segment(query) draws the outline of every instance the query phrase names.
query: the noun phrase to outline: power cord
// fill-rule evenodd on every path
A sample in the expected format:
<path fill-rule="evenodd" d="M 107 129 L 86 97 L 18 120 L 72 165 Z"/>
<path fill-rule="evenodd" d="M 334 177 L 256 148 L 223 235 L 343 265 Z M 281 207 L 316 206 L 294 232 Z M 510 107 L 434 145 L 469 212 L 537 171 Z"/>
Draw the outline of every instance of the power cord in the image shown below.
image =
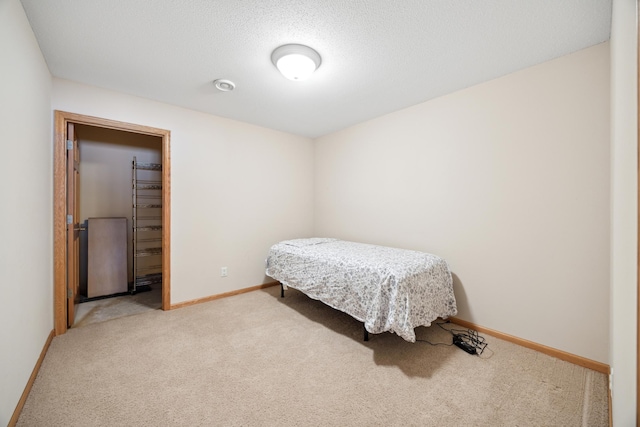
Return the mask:
<path fill-rule="evenodd" d="M 422 339 L 415 340 L 418 341 L 427 343 L 433 346 L 441 345 L 450 346 L 455 345 L 470 354 L 480 356 L 484 351 L 488 345 L 484 337 L 480 336 L 477 331 L 470 329 L 465 330 L 452 328 L 445 328 L 443 325 L 451 322 L 447 320 L 443 322 L 436 322 L 435 324 L 452 335 L 453 339 L 452 344 L 439 342 L 440 343 L 435 343 Z"/>

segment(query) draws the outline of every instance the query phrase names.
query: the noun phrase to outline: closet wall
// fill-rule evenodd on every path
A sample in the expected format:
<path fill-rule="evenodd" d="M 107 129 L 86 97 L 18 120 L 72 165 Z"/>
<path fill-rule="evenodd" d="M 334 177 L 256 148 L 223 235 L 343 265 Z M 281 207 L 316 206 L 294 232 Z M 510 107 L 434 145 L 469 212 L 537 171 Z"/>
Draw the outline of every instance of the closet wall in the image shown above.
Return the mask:
<path fill-rule="evenodd" d="M 132 232 L 131 228 L 132 206 L 132 160 L 135 155 L 140 162 L 162 163 L 161 148 L 161 138 L 151 136 L 89 126 L 80 125 L 76 127 L 80 153 L 80 186 L 79 197 L 80 221 L 83 222 L 92 217 L 127 217 L 128 281 L 132 282 Z"/>

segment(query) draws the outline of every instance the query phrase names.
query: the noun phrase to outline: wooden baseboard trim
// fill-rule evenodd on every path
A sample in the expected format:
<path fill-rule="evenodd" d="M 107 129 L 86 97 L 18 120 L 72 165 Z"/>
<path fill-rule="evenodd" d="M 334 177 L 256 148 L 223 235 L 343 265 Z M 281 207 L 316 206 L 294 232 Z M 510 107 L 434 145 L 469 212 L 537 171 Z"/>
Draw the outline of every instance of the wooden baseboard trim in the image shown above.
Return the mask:
<path fill-rule="evenodd" d="M 608 375 L 610 371 L 609 365 L 557 349 L 497 331 L 454 317 L 448 318 L 452 323 L 484 333 L 506 341 L 511 342 L 524 347 L 532 349 L 559 359 L 565 361 L 597 371 Z"/>
<path fill-rule="evenodd" d="M 205 297 L 173 304 L 170 307 L 171 310 L 185 307 L 215 300 L 245 293 L 278 285 L 281 283 L 275 281 L 255 286 L 232 291 L 220 294 L 213 295 Z"/>
<path fill-rule="evenodd" d="M 20 399 L 8 424 L 8 427 L 14 427 L 17 423 L 19 417 L 22 410 L 36 378 L 45 356 L 52 341 L 55 335 L 55 330 L 52 330 L 49 335 L 46 341 L 29 379 L 22 394 Z"/>

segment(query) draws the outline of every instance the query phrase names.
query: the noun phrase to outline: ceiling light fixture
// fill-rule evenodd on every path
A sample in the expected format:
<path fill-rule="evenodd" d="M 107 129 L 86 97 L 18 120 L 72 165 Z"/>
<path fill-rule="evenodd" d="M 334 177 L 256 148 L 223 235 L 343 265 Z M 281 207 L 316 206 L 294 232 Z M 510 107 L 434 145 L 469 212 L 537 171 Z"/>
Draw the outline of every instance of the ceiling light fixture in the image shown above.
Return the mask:
<path fill-rule="evenodd" d="M 229 92 L 234 90 L 235 88 L 235 83 L 229 80 L 223 79 L 218 79 L 213 82 L 216 88 L 221 91 L 225 92 Z"/>
<path fill-rule="evenodd" d="M 295 81 L 300 81 L 309 77 L 321 64 L 321 57 L 315 50 L 307 46 L 298 44 L 288 44 L 279 47 L 272 52 L 271 59 L 273 63 L 286 78 Z"/>

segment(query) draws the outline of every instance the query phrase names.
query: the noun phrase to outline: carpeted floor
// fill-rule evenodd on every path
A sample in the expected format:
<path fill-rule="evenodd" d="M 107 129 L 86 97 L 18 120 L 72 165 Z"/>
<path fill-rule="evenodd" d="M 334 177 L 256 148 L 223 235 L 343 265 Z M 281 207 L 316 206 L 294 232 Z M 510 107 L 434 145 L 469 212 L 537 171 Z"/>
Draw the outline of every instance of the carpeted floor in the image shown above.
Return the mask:
<path fill-rule="evenodd" d="M 489 348 L 483 357 L 472 356 L 455 347 L 434 346 L 424 343 L 411 344 L 392 334 L 372 335 L 369 342 L 362 342 L 362 325 L 346 315 L 290 289 L 283 300 L 279 298 L 279 288 L 275 287 L 166 312 L 157 310 L 73 329 L 53 341 L 19 419 L 18 426 L 604 426 L 608 425 L 607 376 L 488 336 Z M 451 335 L 435 326 L 417 329 L 418 338 L 451 343 Z"/>
<path fill-rule="evenodd" d="M 72 327 L 75 328 L 132 315 L 140 314 L 147 311 L 161 308 L 162 302 L 162 284 L 155 284 L 150 286 L 151 291 L 139 292 L 132 295 L 130 294 L 84 302 L 77 305 L 75 321 Z"/>

